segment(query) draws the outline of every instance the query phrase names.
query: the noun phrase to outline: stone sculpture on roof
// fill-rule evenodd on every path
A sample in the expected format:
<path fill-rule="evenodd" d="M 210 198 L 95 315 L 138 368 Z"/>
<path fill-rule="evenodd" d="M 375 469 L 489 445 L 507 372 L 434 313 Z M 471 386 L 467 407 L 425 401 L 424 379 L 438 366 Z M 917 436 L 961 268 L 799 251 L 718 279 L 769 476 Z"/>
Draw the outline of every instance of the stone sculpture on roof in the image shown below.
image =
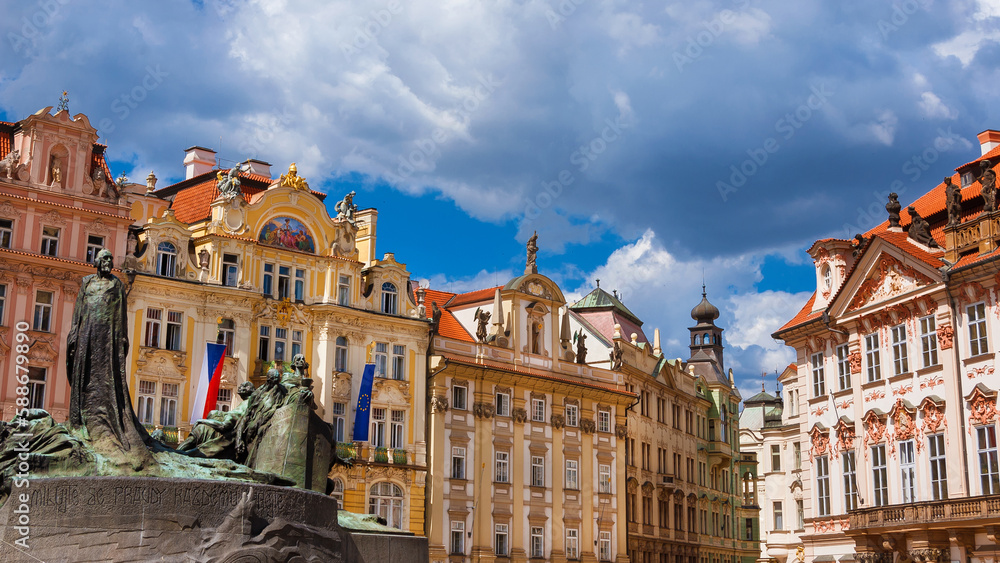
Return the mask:
<path fill-rule="evenodd" d="M 984 204 L 983 213 L 991 213 L 997 209 L 996 200 L 996 175 L 992 168 L 992 163 L 987 159 L 980 162 L 981 172 L 979 178 L 981 185 L 981 192 Z"/>
<path fill-rule="evenodd" d="M 20 158 L 20 151 L 15 149 L 6 155 L 2 161 L 0 161 L 0 172 L 5 171 L 7 180 L 12 179 Z"/>
<path fill-rule="evenodd" d="M 217 182 L 216 186 L 219 193 L 219 197 L 229 200 L 241 195 L 241 183 L 239 178 L 239 174 L 243 168 L 243 164 L 238 164 L 230 169 L 226 175 L 221 170 L 217 172 Z"/>
<path fill-rule="evenodd" d="M 577 364 L 586 364 L 586 359 L 587 349 L 585 343 L 587 336 L 581 328 L 574 335 L 573 340 L 577 347 L 575 360 Z"/>
<path fill-rule="evenodd" d="M 537 274 L 536 255 L 538 250 L 537 241 L 537 231 L 535 231 L 533 235 L 529 239 L 526 247 L 527 253 L 527 257 L 525 270 L 525 274 Z"/>
<path fill-rule="evenodd" d="M 476 335 L 479 342 L 485 342 L 487 337 L 487 328 L 491 313 L 480 308 L 477 308 L 474 314 L 474 317 L 477 322 L 477 326 Z"/>
<path fill-rule="evenodd" d="M 353 191 L 352 191 L 345 195 L 344 199 L 338 202 L 335 206 L 335 211 L 338 213 L 336 219 L 346 222 L 355 227 L 355 214 L 357 210 L 357 205 L 353 203 L 353 197 L 357 194 Z"/>
<path fill-rule="evenodd" d="M 939 247 L 930 232 L 930 228 L 929 223 L 918 214 L 913 206 L 909 206 L 907 210 L 911 218 L 911 223 L 908 232 L 908 236 L 919 243 L 932 248 Z"/>
<path fill-rule="evenodd" d="M 889 200 L 885 207 L 885 208 L 889 215 L 889 228 L 896 228 L 900 227 L 900 216 L 901 204 L 899 203 L 897 194 L 894 192 L 889 194 L 888 198 Z"/>
<path fill-rule="evenodd" d="M 953 184 L 951 177 L 945 177 L 944 179 L 946 198 L 946 204 L 948 216 L 948 221 L 947 226 L 954 226 L 959 224 L 961 219 L 962 203 L 961 188 Z"/>

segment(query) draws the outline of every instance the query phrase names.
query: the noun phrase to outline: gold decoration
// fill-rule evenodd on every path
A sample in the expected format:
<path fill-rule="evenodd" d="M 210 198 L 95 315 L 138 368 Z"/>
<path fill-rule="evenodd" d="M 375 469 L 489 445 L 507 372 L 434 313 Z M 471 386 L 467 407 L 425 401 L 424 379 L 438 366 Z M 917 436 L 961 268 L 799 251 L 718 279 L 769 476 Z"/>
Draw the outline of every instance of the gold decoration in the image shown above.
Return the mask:
<path fill-rule="evenodd" d="M 289 187 L 304 190 L 308 190 L 309 188 L 308 184 L 303 177 L 299 176 L 298 177 L 296 165 L 293 161 L 289 167 L 287 174 L 282 174 L 280 177 L 279 186 L 284 187 Z"/>

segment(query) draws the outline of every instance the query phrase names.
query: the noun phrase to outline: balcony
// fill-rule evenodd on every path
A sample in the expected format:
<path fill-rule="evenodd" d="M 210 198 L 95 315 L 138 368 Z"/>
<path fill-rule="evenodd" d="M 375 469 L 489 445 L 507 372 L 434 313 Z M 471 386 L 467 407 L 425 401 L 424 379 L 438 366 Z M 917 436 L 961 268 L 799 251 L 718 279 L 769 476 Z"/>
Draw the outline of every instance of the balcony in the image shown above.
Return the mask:
<path fill-rule="evenodd" d="M 371 463 L 401 465 L 407 465 L 409 460 L 409 453 L 404 449 L 400 448 L 372 447 L 363 442 L 337 442 L 335 447 L 336 455 L 343 459 L 352 459 L 356 463 Z"/>
<path fill-rule="evenodd" d="M 893 544 L 902 548 L 907 545 L 907 540 L 923 540 L 936 537 L 948 538 L 948 530 L 960 529 L 969 534 L 984 533 L 992 535 L 1000 524 L 1000 495 L 981 496 L 859 509 L 849 513 L 849 528 L 844 530 L 845 534 L 854 540 L 859 551 L 880 551 L 884 546 L 885 538 L 892 537 Z"/>

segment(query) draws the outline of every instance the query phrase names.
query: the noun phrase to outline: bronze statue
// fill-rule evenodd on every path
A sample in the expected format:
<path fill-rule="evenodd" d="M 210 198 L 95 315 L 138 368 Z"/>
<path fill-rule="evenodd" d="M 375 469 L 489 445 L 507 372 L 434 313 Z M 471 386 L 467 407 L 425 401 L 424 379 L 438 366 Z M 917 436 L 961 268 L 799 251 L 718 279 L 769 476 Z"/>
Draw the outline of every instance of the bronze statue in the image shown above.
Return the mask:
<path fill-rule="evenodd" d="M 245 413 L 236 426 L 236 461 L 251 466 L 256 456 L 258 439 L 264 434 L 275 412 L 284 405 L 289 390 L 281 382 L 281 371 L 277 368 L 273 368 L 268 371 L 265 384 L 253 392 L 247 401 Z"/>
<path fill-rule="evenodd" d="M 248 400 L 254 390 L 253 384 L 248 381 L 240 384 L 237 389 L 237 393 L 243 401 L 238 406 L 228 411 L 212 410 L 207 419 L 197 421 L 188 438 L 177 446 L 176 451 L 212 458 L 235 458 L 234 442 L 236 425 L 244 415 L 249 404 Z"/>
<path fill-rule="evenodd" d="M 911 218 L 911 223 L 908 230 L 908 236 L 914 240 L 929 247 L 934 248 L 939 247 L 935 240 L 931 235 L 930 230 L 929 223 L 918 214 L 913 206 L 909 206 L 907 210 Z"/>
<path fill-rule="evenodd" d="M 948 221 L 947 226 L 954 226 L 959 224 L 961 220 L 962 204 L 961 188 L 953 184 L 951 177 L 945 177 L 944 179 L 946 198 L 946 204 L 948 215 Z"/>
<path fill-rule="evenodd" d="M 889 202 L 888 202 L 885 207 L 889 215 L 889 228 L 896 228 L 900 227 L 900 215 L 901 205 L 898 201 L 897 193 L 893 192 L 888 195 Z"/>
<path fill-rule="evenodd" d="M 980 162 L 981 172 L 979 178 L 982 187 L 981 192 L 984 204 L 983 213 L 991 213 L 997 209 L 996 200 L 996 175 L 992 168 L 992 163 L 987 159 Z"/>
<path fill-rule="evenodd" d="M 146 446 L 155 447 L 153 441 L 134 413 L 127 383 L 126 358 L 129 347 L 128 334 L 128 314 L 125 284 L 111 273 L 114 258 L 109 250 L 103 249 L 98 252 L 95 262 L 98 272 L 84 278 L 80 287 L 67 340 L 66 357 L 67 374 L 71 385 L 69 425 L 83 431 L 84 437 L 96 442 L 107 440 L 123 452 L 133 452 L 137 457 L 148 453 Z"/>
<path fill-rule="evenodd" d="M 525 274 L 537 274 L 536 255 L 538 250 L 537 241 L 537 231 L 535 231 L 533 235 L 529 239 L 526 249 L 527 251 L 527 257 L 525 270 Z"/>

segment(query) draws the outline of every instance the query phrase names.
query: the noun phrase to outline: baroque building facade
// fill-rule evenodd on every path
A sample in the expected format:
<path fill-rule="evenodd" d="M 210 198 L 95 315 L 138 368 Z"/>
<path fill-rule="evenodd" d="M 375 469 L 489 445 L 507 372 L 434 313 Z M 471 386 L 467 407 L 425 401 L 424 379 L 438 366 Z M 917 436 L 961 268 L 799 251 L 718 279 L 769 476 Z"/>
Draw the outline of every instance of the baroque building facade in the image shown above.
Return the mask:
<path fill-rule="evenodd" d="M 227 410 L 239 403 L 234 389 L 245 380 L 260 386 L 270 366 L 285 366 L 300 353 L 309 364 L 319 415 L 333 427 L 339 455 L 356 459 L 352 468 L 337 466 L 330 472 L 330 491 L 348 512 L 381 514 L 391 526 L 420 534 L 424 526 L 424 481 L 426 476 L 425 375 L 428 326 L 409 293 L 409 272 L 391 253 L 375 259 L 377 210 L 355 208 L 351 193 L 328 213 L 324 194 L 311 190 L 292 164 L 288 172 L 272 179 L 269 164 L 255 160 L 219 170 L 213 150 L 195 146 L 185 151 L 185 180 L 157 190 L 152 172 L 144 189 L 133 189 L 129 199 L 136 222 L 128 236 L 124 265 L 131 280 L 129 306 L 133 319 L 129 382 L 138 416 L 147 426 L 164 430 L 169 441 L 183 439 L 199 416 L 191 412 L 208 342 L 227 345 L 218 397 L 209 398 L 217 409 Z M 369 441 L 351 441 L 364 364 L 371 362 L 377 367 L 372 393 Z"/>
<path fill-rule="evenodd" d="M 956 168 L 956 172 L 911 203 L 905 212 L 893 193 L 887 206 L 889 220 L 852 240 L 820 239 L 808 250 L 816 265 L 817 290 L 799 313 L 773 335 L 797 350 L 796 366 L 782 375 L 785 423 L 795 427 L 794 440 L 802 445 L 801 493 L 805 511 L 802 560 L 811 561 L 889 561 L 902 556 L 917 561 L 995 561 L 997 524 L 1000 520 L 1000 469 L 998 465 L 995 355 L 999 327 L 998 226 L 995 163 L 1000 156 L 1000 131 L 985 131 L 979 135 L 983 156 Z"/>
<path fill-rule="evenodd" d="M 0 394 L 3 418 L 8 421 L 22 407 L 44 408 L 60 423 L 68 418 L 70 391 L 65 368 L 65 336 L 71 325 L 73 310 L 82 277 L 95 273 L 93 262 L 98 250 L 106 247 L 119 256 L 124 255 L 126 234 L 133 219 L 119 186 L 115 185 L 105 159 L 105 146 L 97 143 L 98 135 L 85 114 L 70 115 L 65 97 L 54 114 L 51 105 L 16 123 L 0 122 L 0 302 L 0 367 L 4 374 Z M 27 396 L 17 394 L 18 388 L 28 390 Z M 28 360 L 19 364 L 18 355 Z"/>

